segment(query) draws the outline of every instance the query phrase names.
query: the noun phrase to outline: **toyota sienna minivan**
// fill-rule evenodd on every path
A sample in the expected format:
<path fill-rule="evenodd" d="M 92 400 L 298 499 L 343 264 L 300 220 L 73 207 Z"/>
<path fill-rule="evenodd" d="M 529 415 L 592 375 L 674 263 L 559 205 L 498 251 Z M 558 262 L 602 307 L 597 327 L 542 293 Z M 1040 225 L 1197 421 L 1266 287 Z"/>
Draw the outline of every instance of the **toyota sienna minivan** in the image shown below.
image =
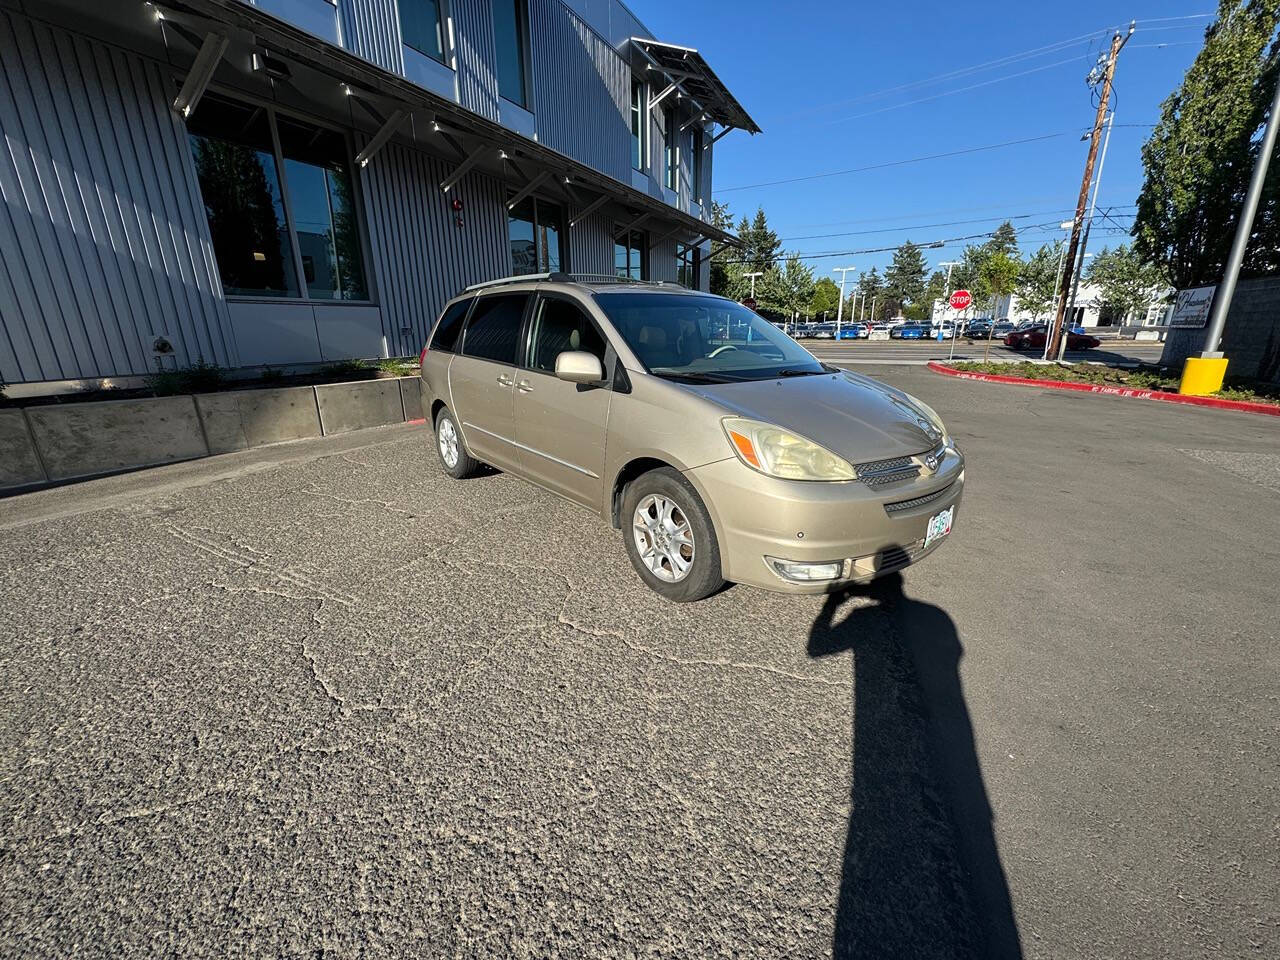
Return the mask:
<path fill-rule="evenodd" d="M 630 561 L 645 584 L 671 601 L 694 601 L 708 596 L 730 581 L 782 592 L 819 593 L 866 581 L 919 561 L 951 532 L 964 485 L 964 459 L 936 413 L 921 401 L 875 380 L 823 364 L 777 328 L 738 302 L 677 286 L 609 277 L 546 274 L 475 284 L 445 307 L 422 354 L 423 401 L 445 473 L 461 480 L 487 464 L 532 482 L 598 514 L 620 530 Z"/>

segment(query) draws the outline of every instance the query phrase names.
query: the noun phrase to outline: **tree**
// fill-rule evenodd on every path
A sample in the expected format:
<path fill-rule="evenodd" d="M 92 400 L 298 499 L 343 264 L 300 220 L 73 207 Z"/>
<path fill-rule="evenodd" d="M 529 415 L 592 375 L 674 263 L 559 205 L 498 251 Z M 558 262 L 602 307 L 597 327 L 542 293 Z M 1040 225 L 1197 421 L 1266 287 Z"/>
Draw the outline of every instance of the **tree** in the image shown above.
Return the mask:
<path fill-rule="evenodd" d="M 1021 305 L 1037 321 L 1053 307 L 1057 290 L 1060 257 L 1062 252 L 1062 241 L 1057 241 L 1052 245 L 1043 245 L 1023 264 L 1014 287 Z"/>
<path fill-rule="evenodd" d="M 838 311 L 840 300 L 839 286 L 830 278 L 824 276 L 817 281 L 813 289 L 813 293 L 809 307 L 809 313 L 814 317 L 820 316 L 824 313 L 830 313 L 834 319 Z"/>
<path fill-rule="evenodd" d="M 1280 24 L 1280 0 L 1220 0 L 1218 19 L 1206 30 L 1204 45 L 1177 90 L 1164 101 L 1160 121 L 1142 150 L 1145 181 L 1139 197 L 1133 233 L 1140 258 L 1160 266 L 1171 284 L 1180 289 L 1218 280 L 1224 268 L 1239 212 L 1257 154 L 1256 134 L 1264 123 L 1280 65 L 1273 39 Z M 1280 268 L 1280 181 L 1273 172 L 1262 198 L 1244 267 L 1247 272 L 1269 272 Z"/>
<path fill-rule="evenodd" d="M 754 218 L 749 224 L 744 216 L 740 222 L 738 230 L 739 239 L 743 242 L 743 249 L 735 259 L 745 260 L 746 272 L 763 272 L 778 263 L 781 244 L 776 232 L 769 228 L 762 206 L 758 208 Z"/>
<path fill-rule="evenodd" d="M 1003 253 L 1011 257 L 1016 256 L 1018 249 L 1018 239 L 1017 232 L 1009 220 L 1005 220 L 996 230 L 984 245 L 984 250 L 988 253 Z"/>
<path fill-rule="evenodd" d="M 1100 287 L 1102 307 L 1122 319 L 1134 310 L 1143 310 L 1151 304 L 1163 302 L 1167 295 L 1168 287 L 1160 267 L 1143 260 L 1135 248 L 1122 244 L 1114 250 L 1105 248 L 1092 259 L 1085 276 L 1088 281 Z"/>
<path fill-rule="evenodd" d="M 946 273 L 936 269 L 930 276 L 923 293 L 918 302 L 912 304 L 905 312 L 908 318 L 917 321 L 923 321 L 932 317 L 934 304 L 946 295 Z"/>
<path fill-rule="evenodd" d="M 883 283 L 876 268 L 873 267 L 869 272 L 860 272 L 858 280 L 858 289 L 867 305 L 866 310 L 868 322 L 876 322 L 876 316 L 883 313 L 884 299 Z M 860 320 L 862 311 L 860 306 L 859 315 Z"/>
<path fill-rule="evenodd" d="M 740 264 L 731 264 L 726 261 L 742 259 L 740 252 L 732 248 L 726 248 L 710 258 L 709 287 L 711 293 L 732 298 L 736 300 L 741 299 L 740 290 L 743 271 Z M 712 200 L 710 221 L 711 225 L 721 230 L 732 232 L 733 226 L 733 217 L 727 203 Z"/>
<path fill-rule="evenodd" d="M 885 295 L 887 302 L 894 305 L 896 312 L 901 312 L 905 307 L 921 300 L 924 295 L 927 266 L 920 248 L 909 241 L 899 246 L 894 253 L 891 264 L 885 273 Z"/>
<path fill-rule="evenodd" d="M 813 296 L 814 286 L 813 271 L 800 260 L 798 254 L 788 255 L 782 268 L 772 264 L 765 272 L 762 284 L 757 287 L 762 302 L 769 309 L 782 314 L 789 320 L 795 320 L 809 305 Z"/>
<path fill-rule="evenodd" d="M 970 291 L 975 305 L 987 301 L 991 295 L 981 274 L 981 268 L 989 253 L 984 246 L 969 245 L 964 248 L 958 264 L 953 271 L 954 289 L 966 289 Z"/>
<path fill-rule="evenodd" d="M 1010 295 L 1014 290 L 1022 264 L 1018 259 L 1003 251 L 988 252 L 979 269 L 981 279 L 993 300 Z M 989 354 L 991 337 L 987 338 L 985 359 Z"/>

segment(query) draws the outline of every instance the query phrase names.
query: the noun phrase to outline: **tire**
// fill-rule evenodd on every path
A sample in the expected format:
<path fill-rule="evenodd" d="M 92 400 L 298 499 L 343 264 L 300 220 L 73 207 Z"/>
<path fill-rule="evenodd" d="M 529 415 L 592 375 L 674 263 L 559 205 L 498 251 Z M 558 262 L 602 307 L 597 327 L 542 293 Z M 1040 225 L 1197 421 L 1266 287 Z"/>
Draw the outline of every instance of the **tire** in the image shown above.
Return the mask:
<path fill-rule="evenodd" d="M 630 482 L 624 490 L 621 515 L 624 545 L 632 565 L 647 586 L 666 599 L 677 603 L 698 601 L 716 592 L 724 585 L 718 543 L 709 514 L 693 486 L 675 469 L 664 467 L 649 472 Z M 662 538 L 654 561 L 663 574 L 655 573 L 637 541 L 641 540 L 648 546 L 653 546 L 655 533 L 660 527 Z M 672 561 L 672 556 L 691 557 L 687 569 L 681 570 Z M 672 507 L 666 523 L 662 522 L 663 507 L 669 503 Z M 645 526 L 639 526 L 638 512 L 642 511 L 649 518 Z M 689 538 L 688 544 L 681 541 L 681 532 Z"/>
<path fill-rule="evenodd" d="M 442 467 L 446 473 L 455 479 L 466 479 L 479 473 L 483 464 L 468 453 L 456 420 L 448 408 L 442 407 L 436 417 L 434 425 L 435 446 Z M 450 458 L 454 461 L 451 465 Z"/>

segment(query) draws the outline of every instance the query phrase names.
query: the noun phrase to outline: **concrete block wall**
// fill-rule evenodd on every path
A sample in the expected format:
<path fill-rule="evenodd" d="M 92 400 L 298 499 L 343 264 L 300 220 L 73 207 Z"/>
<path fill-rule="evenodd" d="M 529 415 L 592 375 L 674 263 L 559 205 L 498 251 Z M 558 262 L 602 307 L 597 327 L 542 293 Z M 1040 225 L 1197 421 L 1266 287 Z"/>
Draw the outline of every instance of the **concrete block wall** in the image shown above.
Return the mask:
<path fill-rule="evenodd" d="M 421 383 L 414 377 L 323 385 L 223 392 L 186 396 L 46 405 L 0 410 L 0 493 L 18 491 L 54 483 L 244 450 L 268 444 L 314 437 L 421 419 Z"/>
<path fill-rule="evenodd" d="M 1228 376 L 1239 376 L 1257 379 L 1267 383 L 1280 384 L 1280 275 L 1246 280 L 1239 282 L 1226 323 L 1221 348 L 1229 359 Z M 1161 363 L 1179 369 L 1187 357 L 1202 350 L 1206 332 L 1205 328 L 1189 329 L 1169 329 Z"/>

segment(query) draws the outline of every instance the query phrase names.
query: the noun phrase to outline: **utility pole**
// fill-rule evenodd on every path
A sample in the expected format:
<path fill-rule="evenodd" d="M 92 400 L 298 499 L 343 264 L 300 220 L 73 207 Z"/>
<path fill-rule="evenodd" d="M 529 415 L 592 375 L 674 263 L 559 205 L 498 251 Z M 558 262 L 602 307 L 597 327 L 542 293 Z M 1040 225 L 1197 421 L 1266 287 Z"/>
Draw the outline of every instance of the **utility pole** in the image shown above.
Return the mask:
<path fill-rule="evenodd" d="M 832 272 L 841 272 L 840 296 L 837 319 L 837 326 L 835 340 L 839 341 L 841 332 L 845 285 L 847 273 L 856 269 L 853 265 L 847 267 L 833 268 Z"/>
<path fill-rule="evenodd" d="M 749 278 L 751 282 L 750 289 L 750 297 L 753 301 L 755 298 L 755 284 L 756 278 L 764 275 L 763 272 L 754 272 L 752 273 L 746 273 L 742 275 Z"/>
<path fill-rule="evenodd" d="M 1096 213 L 1098 197 L 1115 114 L 1113 109 L 1109 114 L 1106 124 L 1106 132 L 1103 142 L 1093 189 L 1093 193 L 1088 218 L 1085 224 L 1079 257 L 1072 286 L 1067 315 L 1073 318 L 1080 279 L 1084 271 L 1084 262 L 1088 254 L 1087 249 L 1092 223 Z M 1067 339 L 1065 334 L 1061 339 L 1058 357 L 1059 362 L 1064 359 Z"/>
<path fill-rule="evenodd" d="M 1123 37 L 1118 30 L 1113 36 L 1110 50 L 1101 74 L 1101 91 L 1093 128 L 1069 244 L 1066 256 L 1066 274 L 1065 281 L 1069 285 L 1080 247 L 1081 231 L 1089 198 L 1089 190 L 1099 150 L 1103 125 L 1107 114 L 1117 59 L 1120 51 L 1136 28 L 1136 21 L 1131 21 L 1128 32 Z M 1068 301 L 1064 296 L 1059 303 L 1046 342 L 1045 358 L 1052 357 L 1058 354 L 1063 333 L 1063 324 Z M 1089 76 L 1092 81 L 1096 72 L 1096 66 Z"/>
<path fill-rule="evenodd" d="M 1208 395 L 1221 389 L 1228 361 L 1219 348 L 1243 260 L 1280 126 L 1277 117 L 1280 112 L 1280 80 L 1278 80 L 1264 136 L 1241 212 L 1238 219 L 1236 232 L 1222 280 L 1215 291 L 1203 349 L 1199 357 L 1187 357 L 1179 388 L 1180 393 L 1190 395 Z"/>
<path fill-rule="evenodd" d="M 951 291 L 951 277 L 954 266 L 959 265 L 959 261 L 952 261 L 948 262 L 940 262 L 938 266 L 943 266 L 947 267 L 947 274 L 943 299 L 944 303 L 948 303 Z M 952 322 L 952 331 L 950 355 L 949 359 L 954 359 L 955 342 L 958 337 L 959 317 L 953 317 Z"/>

